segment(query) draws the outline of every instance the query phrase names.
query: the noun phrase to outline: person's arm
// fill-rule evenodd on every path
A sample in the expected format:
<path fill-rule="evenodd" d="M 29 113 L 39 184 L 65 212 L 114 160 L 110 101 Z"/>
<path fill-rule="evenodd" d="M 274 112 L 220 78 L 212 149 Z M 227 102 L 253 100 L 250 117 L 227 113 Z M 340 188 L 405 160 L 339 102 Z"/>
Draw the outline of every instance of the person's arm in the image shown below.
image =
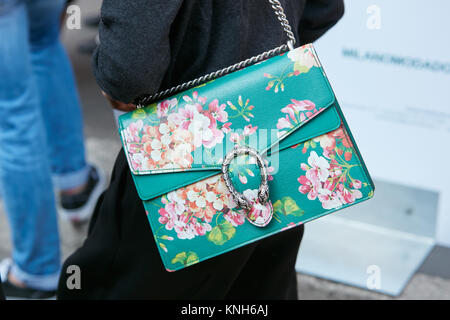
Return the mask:
<path fill-rule="evenodd" d="M 305 5 L 303 14 L 300 21 L 299 30 L 300 43 L 304 44 L 313 42 L 323 35 L 326 31 L 335 25 L 344 14 L 344 0 L 307 0 Z"/>
<path fill-rule="evenodd" d="M 136 0 L 132 1 L 114 0 L 103 0 L 101 15 L 101 21 L 99 26 L 100 44 L 94 53 L 92 63 L 94 74 L 98 83 L 105 95 L 116 108 L 125 107 L 121 110 L 128 111 L 134 98 L 147 93 L 154 93 L 158 91 L 170 61 L 171 54 L 169 37 L 171 26 L 178 12 L 183 0 L 160 1 Z"/>

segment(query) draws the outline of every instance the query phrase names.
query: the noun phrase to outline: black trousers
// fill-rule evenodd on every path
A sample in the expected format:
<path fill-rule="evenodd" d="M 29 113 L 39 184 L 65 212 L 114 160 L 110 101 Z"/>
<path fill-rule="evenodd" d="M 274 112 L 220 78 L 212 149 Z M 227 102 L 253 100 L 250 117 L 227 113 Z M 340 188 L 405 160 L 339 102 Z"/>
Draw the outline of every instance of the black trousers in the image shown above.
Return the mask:
<path fill-rule="evenodd" d="M 2 280 L 0 276 L 0 300 L 5 300 L 5 297 L 2 286 Z"/>
<path fill-rule="evenodd" d="M 110 185 L 98 202 L 89 227 L 88 236 L 82 247 L 70 256 L 63 265 L 58 291 L 58 299 L 297 299 L 296 273 L 294 268 L 299 247 L 303 234 L 303 226 L 297 227 L 197 264 L 176 272 L 167 272 L 163 266 L 141 201 L 138 196 L 122 149 L 115 164 Z M 81 289 L 66 284 L 72 281 L 72 273 L 66 272 L 69 265 L 77 265 L 81 272 Z"/>

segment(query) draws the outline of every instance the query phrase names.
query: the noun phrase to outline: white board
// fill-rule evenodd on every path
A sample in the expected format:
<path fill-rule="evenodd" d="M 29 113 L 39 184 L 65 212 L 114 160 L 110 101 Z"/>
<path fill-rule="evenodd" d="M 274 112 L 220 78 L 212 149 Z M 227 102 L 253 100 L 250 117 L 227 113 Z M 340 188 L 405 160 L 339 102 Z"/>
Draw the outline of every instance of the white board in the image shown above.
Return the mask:
<path fill-rule="evenodd" d="M 450 46 L 450 20 L 448 16 L 450 9 L 450 0 L 436 0 L 429 2 L 414 0 L 381 1 L 351 0 L 346 2 L 346 11 L 342 20 L 315 44 L 316 48 L 371 174 L 374 178 L 440 193 L 436 231 L 436 240 L 440 245 L 450 246 Z"/>

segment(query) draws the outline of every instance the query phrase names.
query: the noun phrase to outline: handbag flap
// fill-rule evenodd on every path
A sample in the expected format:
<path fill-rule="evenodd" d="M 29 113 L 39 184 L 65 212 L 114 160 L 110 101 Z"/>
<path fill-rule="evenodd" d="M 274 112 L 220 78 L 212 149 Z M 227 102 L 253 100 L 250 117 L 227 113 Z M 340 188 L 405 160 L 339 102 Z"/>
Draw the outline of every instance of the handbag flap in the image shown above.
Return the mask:
<path fill-rule="evenodd" d="M 279 152 L 294 145 L 338 128 L 341 122 L 339 115 L 333 106 L 335 98 L 331 88 L 317 57 L 313 47 L 309 44 L 227 75 L 163 100 L 159 102 L 123 115 L 119 119 L 119 128 L 126 156 L 141 199 L 146 200 L 219 173 L 223 157 L 236 145 L 248 145 L 263 153 L 271 154 L 271 147 L 276 146 Z"/>

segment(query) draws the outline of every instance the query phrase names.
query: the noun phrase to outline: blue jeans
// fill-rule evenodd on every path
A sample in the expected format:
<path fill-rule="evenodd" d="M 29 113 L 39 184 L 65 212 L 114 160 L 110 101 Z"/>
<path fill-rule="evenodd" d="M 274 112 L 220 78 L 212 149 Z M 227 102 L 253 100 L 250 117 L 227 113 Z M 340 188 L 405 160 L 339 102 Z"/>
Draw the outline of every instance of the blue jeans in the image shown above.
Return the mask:
<path fill-rule="evenodd" d="M 61 259 L 55 199 L 53 188 L 68 189 L 82 185 L 88 180 L 89 168 L 85 160 L 83 137 L 82 117 L 70 62 L 59 40 L 59 27 L 60 17 L 65 0 L 0 0 L 0 181 L 1 193 L 12 230 L 13 254 L 12 274 L 28 286 L 38 289 L 51 290 L 56 288 L 60 270 Z"/>

